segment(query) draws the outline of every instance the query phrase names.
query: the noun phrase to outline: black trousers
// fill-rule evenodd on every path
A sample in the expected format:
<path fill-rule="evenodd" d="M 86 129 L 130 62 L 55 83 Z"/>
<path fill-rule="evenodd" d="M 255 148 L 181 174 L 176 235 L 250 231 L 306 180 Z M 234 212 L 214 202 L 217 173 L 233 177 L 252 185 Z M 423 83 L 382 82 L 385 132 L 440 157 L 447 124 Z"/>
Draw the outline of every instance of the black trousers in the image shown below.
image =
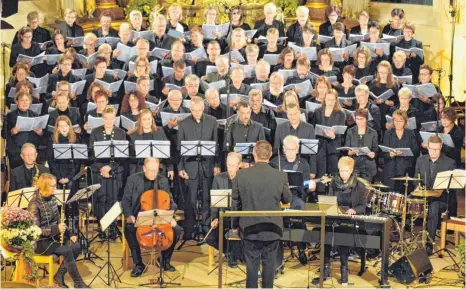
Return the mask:
<path fill-rule="evenodd" d="M 185 205 L 185 219 L 184 226 L 186 235 L 189 236 L 193 233 L 195 229 L 196 219 L 196 215 L 198 210 L 197 206 L 198 194 L 198 190 L 200 190 L 199 194 L 199 198 L 201 202 L 202 225 L 205 230 L 208 230 L 210 223 L 210 191 L 212 183 L 212 177 L 205 177 L 202 171 L 203 170 L 199 170 L 196 179 L 192 179 L 184 180 L 187 188 L 188 194 Z"/>
<path fill-rule="evenodd" d="M 101 178 L 101 183 L 102 187 L 93 194 L 94 198 L 95 214 L 98 221 L 100 221 L 102 218 L 114 204 L 117 200 L 118 196 L 119 188 L 116 181 L 112 178 Z"/>
<path fill-rule="evenodd" d="M 61 245 L 60 243 L 56 242 L 51 239 L 46 239 L 44 240 L 39 240 L 36 247 L 35 252 L 36 254 L 49 256 L 54 255 L 64 256 L 64 261 L 68 264 L 74 263 L 77 258 L 81 252 L 81 248 L 79 242 L 73 243 L 69 245 Z"/>
<path fill-rule="evenodd" d="M 135 265 L 139 265 L 143 264 L 141 255 L 141 251 L 136 235 L 137 227 L 134 226 L 134 224 L 125 224 L 124 233 L 125 233 L 125 237 L 128 243 L 129 248 L 130 248 L 133 261 Z M 176 245 L 179 239 L 183 229 L 178 225 L 172 228 L 174 232 L 174 240 L 171 246 L 166 250 L 162 251 L 162 262 L 169 262 L 173 254 Z"/>
<path fill-rule="evenodd" d="M 247 274 L 246 283 L 246 288 L 258 288 L 258 273 L 262 263 L 261 277 L 262 275 L 262 288 L 273 288 L 273 284 L 276 265 L 276 261 L 278 250 L 280 240 L 268 241 L 253 241 L 245 239 L 244 242 L 244 252 L 246 263 Z"/>
<path fill-rule="evenodd" d="M 434 200 L 430 203 L 429 207 L 427 221 L 427 230 L 429 234 L 433 241 L 435 241 L 436 235 L 436 231 L 440 221 L 441 221 L 441 214 L 446 210 L 447 206 L 446 202 L 439 200 Z"/>
<path fill-rule="evenodd" d="M 333 250 L 338 252 L 340 256 L 340 259 L 341 267 L 348 267 L 348 260 L 350 249 L 350 247 L 346 246 L 335 246 L 334 245 Z M 325 250 L 324 254 L 325 256 L 325 261 L 326 263 L 330 262 L 330 255 L 332 250 L 332 246 L 330 245 L 325 245 Z"/>

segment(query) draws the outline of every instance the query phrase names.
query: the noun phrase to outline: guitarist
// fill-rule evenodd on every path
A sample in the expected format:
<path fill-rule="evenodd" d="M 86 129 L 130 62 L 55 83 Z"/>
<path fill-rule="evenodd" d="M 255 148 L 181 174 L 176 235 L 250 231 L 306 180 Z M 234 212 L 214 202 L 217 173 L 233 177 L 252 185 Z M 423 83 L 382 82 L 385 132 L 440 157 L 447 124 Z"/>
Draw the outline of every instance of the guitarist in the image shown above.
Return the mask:
<path fill-rule="evenodd" d="M 135 228 L 136 218 L 140 210 L 140 198 L 142 193 L 150 189 L 159 190 L 163 190 L 170 195 L 170 210 L 176 210 L 177 206 L 172 197 L 169 184 L 167 177 L 159 174 L 159 160 L 155 158 L 146 158 L 144 162 L 143 171 L 134 174 L 128 177 L 124 192 L 123 198 L 121 203 L 126 221 L 124 231 L 126 239 L 128 243 L 135 266 L 131 273 L 131 277 L 140 277 L 146 268 L 142 261 L 140 246 L 136 237 L 137 226 Z M 157 262 L 158 266 L 163 266 L 164 271 L 174 272 L 177 270 L 170 264 L 170 260 L 173 254 L 175 246 L 179 239 L 182 232 L 182 228 L 177 223 L 175 219 L 170 222 L 174 232 L 174 239 L 172 245 L 166 250 L 162 251 L 161 257 L 158 257 Z"/>

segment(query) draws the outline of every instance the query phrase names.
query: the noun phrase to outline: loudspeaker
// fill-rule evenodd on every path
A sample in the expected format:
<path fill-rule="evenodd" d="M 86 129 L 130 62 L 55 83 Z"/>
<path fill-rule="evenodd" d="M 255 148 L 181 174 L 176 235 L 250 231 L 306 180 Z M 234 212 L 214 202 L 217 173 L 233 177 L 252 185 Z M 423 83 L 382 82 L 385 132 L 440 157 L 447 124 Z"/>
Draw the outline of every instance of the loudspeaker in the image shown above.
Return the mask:
<path fill-rule="evenodd" d="M 405 284 L 409 284 L 413 282 L 413 281 L 430 273 L 434 270 L 425 250 L 420 249 L 406 256 L 404 256 L 398 260 L 389 267 L 389 271 L 400 283 Z"/>

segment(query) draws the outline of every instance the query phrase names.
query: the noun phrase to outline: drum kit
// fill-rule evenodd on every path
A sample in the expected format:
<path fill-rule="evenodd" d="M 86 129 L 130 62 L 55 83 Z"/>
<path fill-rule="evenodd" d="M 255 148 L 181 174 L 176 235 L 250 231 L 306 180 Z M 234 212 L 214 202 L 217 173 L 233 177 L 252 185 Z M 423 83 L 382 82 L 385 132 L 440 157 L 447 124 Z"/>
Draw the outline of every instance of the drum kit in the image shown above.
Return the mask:
<path fill-rule="evenodd" d="M 427 190 L 420 185 L 408 196 L 408 184 L 410 181 L 415 182 L 420 182 L 421 178 L 414 178 L 407 176 L 402 177 L 391 178 L 394 180 L 403 181 L 405 186 L 405 191 L 403 195 L 398 192 L 390 192 L 383 191 L 381 190 L 390 188 L 382 183 L 377 183 L 371 184 L 363 179 L 359 179 L 366 185 L 366 196 L 367 206 L 371 214 L 389 216 L 393 221 L 391 232 L 390 241 L 396 243 L 392 247 L 392 253 L 398 252 L 402 255 L 412 252 L 419 248 L 424 247 L 428 241 L 433 242 L 428 234 L 426 228 L 427 224 L 428 206 L 427 198 L 432 197 L 440 197 L 441 191 Z M 422 230 L 416 234 L 414 230 L 415 221 L 422 217 Z M 410 223 L 410 236 L 405 236 L 405 230 L 408 216 Z"/>

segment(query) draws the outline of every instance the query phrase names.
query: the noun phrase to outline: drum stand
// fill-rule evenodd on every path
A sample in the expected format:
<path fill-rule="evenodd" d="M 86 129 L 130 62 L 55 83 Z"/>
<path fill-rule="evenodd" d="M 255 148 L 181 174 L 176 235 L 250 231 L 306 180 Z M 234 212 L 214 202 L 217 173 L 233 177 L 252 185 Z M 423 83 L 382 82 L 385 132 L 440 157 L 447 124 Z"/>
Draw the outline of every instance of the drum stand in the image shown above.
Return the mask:
<path fill-rule="evenodd" d="M 427 242 L 432 242 L 430 243 L 434 244 L 434 242 L 431 237 L 428 233 L 426 227 L 427 223 L 428 207 L 427 197 L 425 195 L 424 198 L 424 205 L 423 220 L 422 231 L 421 231 L 415 236 L 413 232 L 413 239 L 412 243 L 415 248 L 415 249 L 419 249 L 418 242 L 419 244 L 419 238 L 421 238 L 420 243 L 421 241 L 422 247 L 420 248 L 425 248 Z"/>

